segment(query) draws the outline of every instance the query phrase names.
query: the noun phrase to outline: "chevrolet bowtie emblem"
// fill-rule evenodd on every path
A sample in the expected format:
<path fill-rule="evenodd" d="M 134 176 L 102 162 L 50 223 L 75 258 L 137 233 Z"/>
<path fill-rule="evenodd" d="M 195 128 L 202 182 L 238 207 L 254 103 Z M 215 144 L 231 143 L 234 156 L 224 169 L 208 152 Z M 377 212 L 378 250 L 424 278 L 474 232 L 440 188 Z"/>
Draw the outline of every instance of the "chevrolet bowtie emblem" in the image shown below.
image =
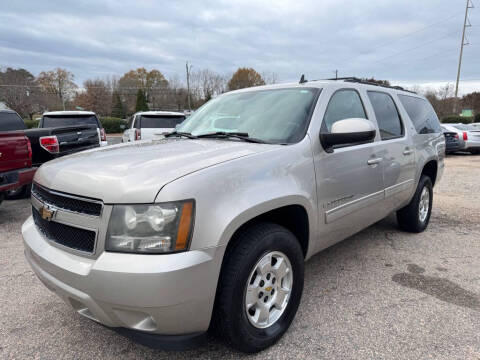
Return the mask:
<path fill-rule="evenodd" d="M 269 292 L 270 291 L 272 290 L 272 286 L 269 286 L 264 289 Z"/>
<path fill-rule="evenodd" d="M 54 217 L 56 213 L 56 209 L 46 204 L 39 209 L 39 211 L 41 216 L 43 220 L 51 221 Z"/>

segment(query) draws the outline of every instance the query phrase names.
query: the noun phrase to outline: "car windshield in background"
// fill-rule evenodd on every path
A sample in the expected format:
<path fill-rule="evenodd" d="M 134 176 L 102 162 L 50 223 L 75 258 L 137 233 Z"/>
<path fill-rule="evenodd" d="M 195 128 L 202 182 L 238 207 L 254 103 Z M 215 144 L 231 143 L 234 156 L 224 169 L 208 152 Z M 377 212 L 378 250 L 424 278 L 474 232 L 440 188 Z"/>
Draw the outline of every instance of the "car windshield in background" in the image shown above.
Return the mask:
<path fill-rule="evenodd" d="M 477 130 L 479 129 L 471 125 L 461 124 L 457 124 L 452 126 L 456 128 L 457 129 L 466 131 L 473 130 Z"/>
<path fill-rule="evenodd" d="M 96 117 L 92 115 L 86 116 L 77 116 L 79 115 L 72 116 L 68 116 L 62 115 L 64 116 L 43 116 L 43 127 L 47 128 L 50 127 L 74 126 L 77 125 L 93 125 L 98 126 L 98 122 Z"/>
<path fill-rule="evenodd" d="M 141 123 L 141 128 L 174 128 L 185 120 L 185 116 L 176 116 L 142 115 L 140 125 Z"/>
<path fill-rule="evenodd" d="M 176 130 L 197 135 L 216 132 L 228 132 L 247 133 L 249 137 L 275 143 L 294 143 L 300 141 L 305 135 L 308 125 L 311 112 L 320 89 L 312 88 L 289 88 L 285 89 L 279 89 L 263 90 L 226 94 L 208 102 L 188 118 Z"/>

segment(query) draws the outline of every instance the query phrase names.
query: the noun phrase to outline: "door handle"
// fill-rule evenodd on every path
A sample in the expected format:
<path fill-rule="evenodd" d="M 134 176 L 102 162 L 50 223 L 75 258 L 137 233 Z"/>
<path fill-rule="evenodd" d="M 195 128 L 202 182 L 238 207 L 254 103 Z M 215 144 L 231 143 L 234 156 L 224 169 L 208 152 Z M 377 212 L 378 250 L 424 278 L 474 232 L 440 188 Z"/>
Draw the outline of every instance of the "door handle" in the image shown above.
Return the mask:
<path fill-rule="evenodd" d="M 374 159 L 369 159 L 367 162 L 368 165 L 375 165 L 379 163 L 384 159 L 382 158 L 372 158 Z"/>
<path fill-rule="evenodd" d="M 403 151 L 403 155 L 407 156 L 413 153 L 413 150 L 407 149 Z"/>

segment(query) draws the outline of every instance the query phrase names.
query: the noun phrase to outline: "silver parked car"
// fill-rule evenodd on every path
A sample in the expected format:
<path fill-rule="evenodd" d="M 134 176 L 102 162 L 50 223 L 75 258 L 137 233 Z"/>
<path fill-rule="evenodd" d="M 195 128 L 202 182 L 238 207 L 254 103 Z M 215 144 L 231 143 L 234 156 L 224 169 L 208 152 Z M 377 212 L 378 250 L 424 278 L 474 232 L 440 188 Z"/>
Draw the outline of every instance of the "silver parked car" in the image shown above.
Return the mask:
<path fill-rule="evenodd" d="M 469 124 L 455 123 L 450 124 L 442 124 L 443 128 L 449 131 L 456 132 L 459 136 L 460 139 L 463 144 L 461 151 L 465 151 L 474 154 L 480 154 L 480 130 L 474 126 Z"/>
<path fill-rule="evenodd" d="M 335 81 L 319 81 L 257 87 L 230 92 L 211 100 L 192 115 L 165 139 L 119 145 L 81 153 L 49 162 L 36 171 L 32 193 L 32 216 L 24 224 L 22 230 L 27 260 L 41 281 L 82 315 L 143 342 L 171 348 L 188 347 L 202 342 L 211 324 L 228 344 L 244 352 L 256 352 L 274 344 L 290 326 L 301 300 L 304 278 L 304 261 L 320 251 L 352 235 L 396 211 L 399 225 L 405 231 L 420 232 L 426 229 L 431 213 L 434 184 L 439 181 L 444 168 L 445 140 L 433 108 L 424 97 L 399 89 L 366 84 L 354 78 Z"/>

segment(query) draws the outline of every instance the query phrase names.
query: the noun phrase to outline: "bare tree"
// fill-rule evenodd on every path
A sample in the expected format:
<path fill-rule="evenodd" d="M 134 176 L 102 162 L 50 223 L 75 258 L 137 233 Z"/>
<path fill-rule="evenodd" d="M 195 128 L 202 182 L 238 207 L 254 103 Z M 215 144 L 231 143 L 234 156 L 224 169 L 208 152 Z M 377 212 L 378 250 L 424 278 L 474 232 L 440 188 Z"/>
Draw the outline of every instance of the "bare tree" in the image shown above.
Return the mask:
<path fill-rule="evenodd" d="M 75 100 L 75 105 L 79 106 L 87 110 L 93 111 L 100 115 L 105 116 L 109 116 L 112 111 L 112 90 L 109 84 L 105 80 L 99 79 L 89 79 L 84 82 L 84 91 L 77 93 Z"/>
<path fill-rule="evenodd" d="M 261 76 L 264 80 L 266 84 L 274 84 L 278 83 L 278 74 L 274 72 L 264 71 Z"/>
<path fill-rule="evenodd" d="M 37 83 L 42 87 L 44 92 L 50 95 L 54 95 L 60 102 L 63 109 L 65 111 L 67 101 L 71 101 L 74 97 L 77 86 L 74 82 L 74 74 L 65 69 L 58 68 L 51 71 L 41 72 L 37 78 Z"/>

